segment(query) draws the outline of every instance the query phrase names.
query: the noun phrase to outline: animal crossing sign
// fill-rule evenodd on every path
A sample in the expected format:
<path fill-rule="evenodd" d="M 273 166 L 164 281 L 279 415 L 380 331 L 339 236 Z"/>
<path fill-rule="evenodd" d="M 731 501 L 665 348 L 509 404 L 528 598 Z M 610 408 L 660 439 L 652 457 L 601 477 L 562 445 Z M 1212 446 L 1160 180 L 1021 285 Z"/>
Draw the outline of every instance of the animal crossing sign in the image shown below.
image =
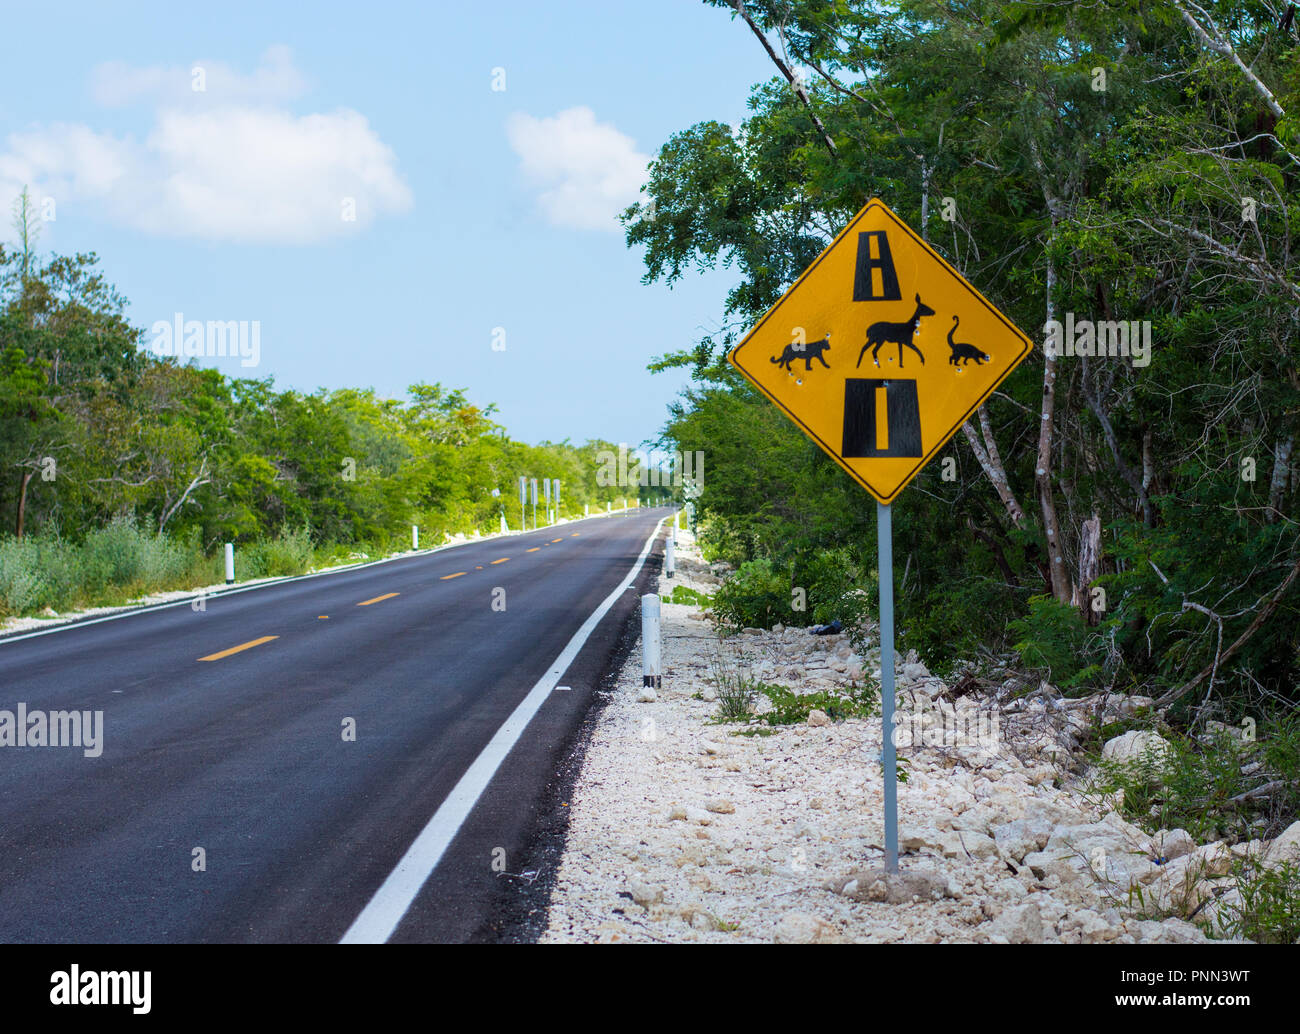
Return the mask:
<path fill-rule="evenodd" d="M 731 353 L 730 361 L 880 502 L 888 505 L 1032 349 L 1030 340 L 878 199 L 870 201 Z"/>

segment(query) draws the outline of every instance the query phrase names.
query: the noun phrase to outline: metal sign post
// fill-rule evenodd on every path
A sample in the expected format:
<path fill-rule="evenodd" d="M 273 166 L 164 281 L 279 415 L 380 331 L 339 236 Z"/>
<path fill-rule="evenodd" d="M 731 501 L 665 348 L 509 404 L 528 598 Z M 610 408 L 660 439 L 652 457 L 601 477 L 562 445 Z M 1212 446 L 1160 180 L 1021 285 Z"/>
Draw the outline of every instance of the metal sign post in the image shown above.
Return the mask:
<path fill-rule="evenodd" d="M 1033 343 L 883 202 L 872 199 L 729 354 L 728 360 L 877 500 L 881 670 L 882 750 L 886 872 L 898 872 L 897 765 L 895 741 L 894 598 L 890 504 L 1031 351 Z M 694 511 L 688 503 L 689 527 L 694 530 Z"/>
<path fill-rule="evenodd" d="M 521 509 L 521 532 L 526 531 L 527 524 L 526 520 L 527 484 L 527 478 L 524 476 L 519 476 L 519 498 Z"/>
<path fill-rule="evenodd" d="M 531 498 L 533 514 L 533 522 L 534 530 L 537 530 L 537 524 L 536 511 L 538 499 L 538 483 L 536 478 L 531 478 Z"/>
<path fill-rule="evenodd" d="M 893 734 L 895 697 L 894 620 L 894 597 L 892 551 L 892 511 L 890 506 L 878 502 L 878 561 L 881 669 L 882 749 L 885 840 L 885 870 L 892 873 L 898 871 L 896 747 Z"/>

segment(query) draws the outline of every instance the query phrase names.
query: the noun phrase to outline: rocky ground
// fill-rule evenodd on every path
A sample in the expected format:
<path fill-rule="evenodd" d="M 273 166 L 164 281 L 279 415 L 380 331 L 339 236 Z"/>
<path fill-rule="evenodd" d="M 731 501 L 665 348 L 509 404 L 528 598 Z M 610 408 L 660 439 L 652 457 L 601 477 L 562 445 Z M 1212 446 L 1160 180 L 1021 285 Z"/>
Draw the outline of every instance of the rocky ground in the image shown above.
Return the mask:
<path fill-rule="evenodd" d="M 857 658 L 843 635 L 814 636 L 806 629 L 753 630 L 721 643 L 697 607 L 663 604 L 663 689 L 643 693 L 639 652 L 634 650 L 596 726 L 572 800 L 568 839 L 553 893 L 544 942 L 1203 942 L 1206 934 L 1182 915 L 1213 924 L 1236 892 L 1226 876 L 1234 857 L 1300 858 L 1300 822 L 1270 843 L 1198 845 L 1182 830 L 1145 833 L 1063 776 L 1060 764 L 1097 708 L 1133 707 L 1134 697 L 1062 701 L 1048 685 L 1011 703 L 955 692 L 910 656 L 899 665 L 900 757 L 908 781 L 899 785 L 900 873 L 884 875 L 880 717 L 833 719 L 816 709 L 799 725 L 777 726 L 771 735 L 732 735 L 743 726 L 716 723 L 716 666 L 807 692 L 841 690 L 856 679 L 879 677 L 878 650 Z M 661 595 L 681 585 L 712 593 L 723 572 L 703 564 L 688 533 L 678 532 L 678 577 L 660 577 Z M 1106 746 L 1110 756 L 1132 755 L 1161 746 L 1146 733 L 1130 733 Z"/>

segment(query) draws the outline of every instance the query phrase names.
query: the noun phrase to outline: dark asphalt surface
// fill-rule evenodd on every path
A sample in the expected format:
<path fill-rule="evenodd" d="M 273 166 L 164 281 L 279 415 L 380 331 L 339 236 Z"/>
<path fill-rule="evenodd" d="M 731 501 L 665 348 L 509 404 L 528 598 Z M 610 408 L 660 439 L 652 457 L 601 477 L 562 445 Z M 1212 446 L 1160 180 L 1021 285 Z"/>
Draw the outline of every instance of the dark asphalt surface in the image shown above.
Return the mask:
<path fill-rule="evenodd" d="M 644 510 L 208 599 L 204 613 L 180 605 L 24 640 L 0 640 L 0 708 L 103 710 L 103 756 L 88 759 L 79 748 L 0 747 L 0 942 L 337 942 L 481 750 L 589 616 L 629 572 L 663 510 Z M 641 586 L 658 567 L 658 543 L 638 579 L 601 623 L 565 675 L 529 725 L 394 935 L 392 941 L 489 941 L 508 918 L 509 896 L 537 846 L 533 826 L 600 682 L 633 618 Z M 201 658 L 264 636 L 279 638 L 212 662 Z M 505 588 L 506 611 L 492 610 L 492 589 Z M 343 719 L 356 719 L 356 742 L 342 739 Z M 196 846 L 206 852 L 206 872 L 191 869 Z M 390 593 L 400 594 L 363 607 L 357 604 Z"/>

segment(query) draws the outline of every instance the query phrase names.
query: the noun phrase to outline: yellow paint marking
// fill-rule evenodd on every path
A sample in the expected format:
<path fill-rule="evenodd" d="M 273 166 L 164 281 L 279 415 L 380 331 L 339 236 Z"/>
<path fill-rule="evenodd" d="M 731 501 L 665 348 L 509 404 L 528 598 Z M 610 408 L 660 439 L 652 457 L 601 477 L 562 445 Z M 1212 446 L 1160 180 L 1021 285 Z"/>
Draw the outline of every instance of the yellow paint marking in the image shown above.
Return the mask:
<path fill-rule="evenodd" d="M 505 557 L 497 559 L 491 562 L 491 565 L 495 565 L 504 562 L 506 562 L 511 558 Z"/>
<path fill-rule="evenodd" d="M 357 606 L 367 606 L 399 595 L 401 594 L 395 592 L 383 595 L 358 603 Z"/>
<path fill-rule="evenodd" d="M 570 537 L 578 537 L 580 533 L 576 532 L 572 533 Z"/>
<path fill-rule="evenodd" d="M 476 565 L 475 570 L 479 570 L 483 569 L 483 565 Z"/>
<path fill-rule="evenodd" d="M 330 617 L 327 615 L 318 615 L 318 620 L 326 620 Z"/>
<path fill-rule="evenodd" d="M 526 550 L 526 552 L 533 552 L 537 551 L 542 547 L 533 547 L 531 548 Z"/>
<path fill-rule="evenodd" d="M 551 539 L 552 543 L 558 543 L 562 541 L 562 538 L 557 538 L 553 540 L 552 541 Z"/>
<path fill-rule="evenodd" d="M 462 576 L 468 572 L 458 572 L 441 577 L 440 580 L 448 580 L 456 578 Z"/>
<path fill-rule="evenodd" d="M 215 661 L 262 644 L 280 638 L 277 636 L 264 636 L 228 649 L 199 658 L 198 661 Z"/>

